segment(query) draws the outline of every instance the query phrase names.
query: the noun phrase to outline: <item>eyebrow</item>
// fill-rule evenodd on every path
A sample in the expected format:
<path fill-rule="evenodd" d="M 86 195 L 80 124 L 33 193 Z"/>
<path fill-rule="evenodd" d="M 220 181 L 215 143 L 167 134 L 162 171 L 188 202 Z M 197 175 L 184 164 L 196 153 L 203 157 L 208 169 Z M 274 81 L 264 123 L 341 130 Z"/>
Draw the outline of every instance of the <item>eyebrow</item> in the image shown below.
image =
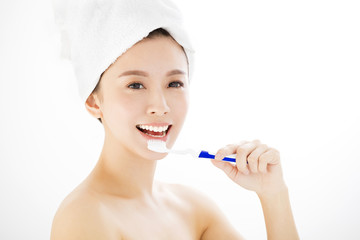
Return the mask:
<path fill-rule="evenodd" d="M 120 74 L 118 77 L 131 76 L 133 75 L 136 76 L 148 77 L 149 75 L 148 73 L 143 71 L 137 70 L 129 70 L 131 71 L 126 71 Z M 178 75 L 179 74 L 183 75 L 187 74 L 183 71 L 178 69 L 175 69 L 168 72 L 167 72 L 166 76 Z"/>
<path fill-rule="evenodd" d="M 174 69 L 176 70 L 169 71 L 166 75 L 166 76 L 179 75 L 177 74 L 183 75 L 187 74 L 183 71 L 178 69 Z"/>

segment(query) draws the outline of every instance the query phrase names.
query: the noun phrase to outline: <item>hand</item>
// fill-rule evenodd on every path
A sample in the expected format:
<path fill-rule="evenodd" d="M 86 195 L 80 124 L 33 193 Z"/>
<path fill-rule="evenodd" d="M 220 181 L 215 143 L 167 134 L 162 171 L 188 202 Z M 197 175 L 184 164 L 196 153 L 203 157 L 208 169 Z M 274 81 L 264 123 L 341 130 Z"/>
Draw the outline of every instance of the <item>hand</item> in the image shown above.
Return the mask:
<path fill-rule="evenodd" d="M 259 195 L 275 194 L 287 188 L 286 187 L 283 177 L 282 172 L 279 152 L 275 149 L 271 148 L 257 140 L 250 142 L 245 141 L 239 144 L 231 144 L 221 149 L 216 153 L 215 158 L 212 162 L 215 166 L 223 170 L 231 180 L 246 189 L 254 191 Z M 230 163 L 231 162 L 220 161 L 225 157 L 232 154 L 237 154 L 236 160 L 236 164 Z"/>

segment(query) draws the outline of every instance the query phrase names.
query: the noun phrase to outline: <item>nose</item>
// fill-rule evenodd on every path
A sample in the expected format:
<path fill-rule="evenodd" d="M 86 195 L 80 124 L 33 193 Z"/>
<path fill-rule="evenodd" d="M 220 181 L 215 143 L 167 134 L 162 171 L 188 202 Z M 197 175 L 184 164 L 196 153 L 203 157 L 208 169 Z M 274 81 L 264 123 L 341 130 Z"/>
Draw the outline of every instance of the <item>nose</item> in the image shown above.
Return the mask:
<path fill-rule="evenodd" d="M 166 97 L 163 92 L 164 91 L 159 90 L 157 91 L 153 91 L 150 96 L 149 99 L 148 105 L 147 112 L 149 115 L 158 116 L 162 116 L 167 114 L 170 110 Z"/>

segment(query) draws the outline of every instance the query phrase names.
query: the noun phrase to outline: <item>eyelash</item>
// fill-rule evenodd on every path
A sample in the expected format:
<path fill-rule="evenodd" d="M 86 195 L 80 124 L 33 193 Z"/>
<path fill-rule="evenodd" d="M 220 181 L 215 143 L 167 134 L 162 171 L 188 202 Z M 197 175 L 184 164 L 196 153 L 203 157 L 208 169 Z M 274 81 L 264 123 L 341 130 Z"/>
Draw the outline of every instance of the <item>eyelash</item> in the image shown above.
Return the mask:
<path fill-rule="evenodd" d="M 138 82 L 135 82 L 130 84 L 129 83 L 128 88 L 137 90 L 140 89 L 144 88 L 143 84 L 142 84 Z M 140 85 L 143 87 L 141 88 L 137 88 L 133 87 L 136 85 Z"/>
<path fill-rule="evenodd" d="M 184 87 L 184 83 L 180 81 L 174 81 L 170 83 L 169 83 L 168 87 L 169 86 L 174 83 L 178 84 L 176 85 L 178 86 L 174 88 L 179 88 Z"/>
<path fill-rule="evenodd" d="M 143 89 L 145 88 L 143 84 L 138 82 L 135 82 L 130 84 L 129 83 L 128 88 L 136 90 Z M 170 82 L 168 86 L 168 87 L 173 88 L 179 88 L 184 87 L 184 83 L 180 81 L 172 81 L 174 82 Z M 172 87 L 169 85 L 173 84 L 174 84 L 174 83 L 178 85 L 176 87 Z M 135 85 L 140 85 L 143 86 L 139 88 L 139 86 L 136 88 L 135 89 Z"/>

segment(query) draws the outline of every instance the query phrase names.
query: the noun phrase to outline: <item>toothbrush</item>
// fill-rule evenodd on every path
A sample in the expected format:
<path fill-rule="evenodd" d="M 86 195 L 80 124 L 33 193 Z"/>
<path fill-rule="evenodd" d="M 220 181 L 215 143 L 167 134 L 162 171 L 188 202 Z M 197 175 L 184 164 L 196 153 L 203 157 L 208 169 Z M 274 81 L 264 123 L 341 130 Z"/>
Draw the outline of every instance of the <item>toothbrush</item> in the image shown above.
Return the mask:
<path fill-rule="evenodd" d="M 164 153 L 186 154 L 189 154 L 196 158 L 201 158 L 214 159 L 216 155 L 211 154 L 207 151 L 202 150 L 198 151 L 193 149 L 173 150 L 167 149 L 166 144 L 166 142 L 159 140 L 148 140 L 148 149 L 155 152 Z M 231 162 L 236 162 L 236 154 L 234 154 L 226 157 L 221 160 Z"/>

